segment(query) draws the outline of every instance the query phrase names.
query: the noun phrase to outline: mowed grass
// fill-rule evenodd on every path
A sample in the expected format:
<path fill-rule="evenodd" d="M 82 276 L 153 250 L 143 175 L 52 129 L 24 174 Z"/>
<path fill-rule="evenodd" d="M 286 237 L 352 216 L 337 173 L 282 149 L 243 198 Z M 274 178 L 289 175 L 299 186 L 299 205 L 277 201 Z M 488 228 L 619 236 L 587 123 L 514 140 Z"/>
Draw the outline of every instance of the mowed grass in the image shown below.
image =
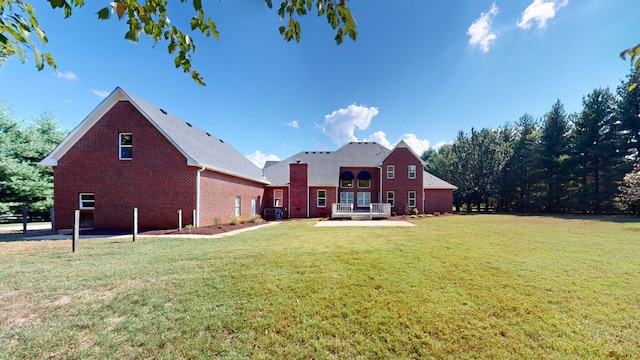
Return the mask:
<path fill-rule="evenodd" d="M 71 253 L 70 241 L 0 242 L 0 358 L 123 359 L 162 358 L 272 358 L 299 359 L 352 358 L 517 359 L 640 358 L 640 221 L 611 218 L 576 218 L 482 215 L 426 218 L 415 221 L 417 227 L 361 227 L 315 228 L 315 221 L 295 221 L 219 239 L 140 238 L 135 244 L 123 239 L 81 240 L 78 252 Z"/>

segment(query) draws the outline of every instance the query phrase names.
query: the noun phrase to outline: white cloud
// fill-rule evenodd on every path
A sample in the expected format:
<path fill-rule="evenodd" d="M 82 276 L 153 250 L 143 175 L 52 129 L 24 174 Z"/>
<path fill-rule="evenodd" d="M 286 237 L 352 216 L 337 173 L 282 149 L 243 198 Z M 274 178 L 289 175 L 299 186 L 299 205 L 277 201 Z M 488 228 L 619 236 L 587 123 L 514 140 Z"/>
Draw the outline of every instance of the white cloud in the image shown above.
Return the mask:
<path fill-rule="evenodd" d="M 63 102 L 68 103 L 72 103 L 74 102 L 70 99 L 64 99 Z"/>
<path fill-rule="evenodd" d="M 371 122 L 372 118 L 379 113 L 377 107 L 366 107 L 353 104 L 344 109 L 340 109 L 335 111 L 328 115 L 325 115 L 325 123 L 318 126 L 322 130 L 324 134 L 330 136 L 333 142 L 340 146 L 353 141 L 358 141 L 354 134 L 355 129 L 362 130 L 367 129 Z"/>
<path fill-rule="evenodd" d="M 258 167 L 263 168 L 266 162 L 269 161 L 278 161 L 281 159 L 277 156 L 272 154 L 267 155 L 262 153 L 258 150 L 257 149 L 254 153 L 244 156 L 248 159 L 258 166 Z"/>
<path fill-rule="evenodd" d="M 438 150 L 439 149 L 443 146 L 447 144 L 451 144 L 453 142 L 440 141 L 442 142 L 439 142 L 435 145 L 433 147 L 434 150 Z"/>
<path fill-rule="evenodd" d="M 109 91 L 100 90 L 92 89 L 91 88 L 91 92 L 98 96 L 103 98 L 107 97 L 110 93 Z"/>
<path fill-rule="evenodd" d="M 299 125 L 297 121 L 298 120 L 294 120 L 288 123 L 286 123 L 286 125 L 295 129 L 299 128 Z"/>
<path fill-rule="evenodd" d="M 560 3 L 554 1 L 534 0 L 524 11 L 520 20 L 517 24 L 517 26 L 524 29 L 529 29 L 537 21 L 537 28 L 544 28 L 548 20 L 553 18 L 558 10 L 568 5 L 569 0 L 564 0 Z"/>
<path fill-rule="evenodd" d="M 496 3 L 493 3 L 490 10 L 487 12 L 482 12 L 479 18 L 469 26 L 467 33 L 470 37 L 469 42 L 470 45 L 477 45 L 483 52 L 488 52 L 498 36 L 493 31 L 491 27 L 493 19 L 497 15 L 499 11 Z"/>
<path fill-rule="evenodd" d="M 411 134 L 407 133 L 402 135 L 398 141 L 394 146 L 402 140 L 404 140 L 407 145 L 419 156 L 421 156 L 423 152 L 429 148 L 430 142 L 425 139 L 422 140 L 417 138 L 416 134 Z"/>
<path fill-rule="evenodd" d="M 389 148 L 392 146 L 386 137 L 386 134 L 382 131 L 378 131 L 365 139 L 363 139 L 363 141 L 370 142 L 375 142 L 385 147 Z"/>
<path fill-rule="evenodd" d="M 391 142 L 387 139 L 386 134 L 382 131 L 378 131 L 373 134 L 367 138 L 361 141 L 375 142 L 386 147 L 391 149 L 395 147 L 400 141 L 404 140 L 407 145 L 419 156 L 426 150 L 429 148 L 430 142 L 425 139 L 420 139 L 414 134 L 407 133 L 402 135 L 395 143 L 391 144 Z"/>
<path fill-rule="evenodd" d="M 56 72 L 55 75 L 58 78 L 69 80 L 78 80 L 78 78 L 76 74 L 71 71 L 66 71 L 68 72 Z"/>

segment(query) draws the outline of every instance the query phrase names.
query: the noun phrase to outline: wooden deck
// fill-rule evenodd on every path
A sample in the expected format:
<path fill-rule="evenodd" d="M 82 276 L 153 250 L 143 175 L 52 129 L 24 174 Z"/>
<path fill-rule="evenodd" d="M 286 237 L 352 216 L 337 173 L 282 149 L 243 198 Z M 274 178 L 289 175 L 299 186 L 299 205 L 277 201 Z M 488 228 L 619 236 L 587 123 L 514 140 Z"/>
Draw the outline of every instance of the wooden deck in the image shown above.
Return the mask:
<path fill-rule="evenodd" d="M 368 212 L 366 209 L 356 209 L 355 211 L 352 204 L 334 203 L 332 206 L 332 211 L 331 218 L 334 219 L 368 220 L 377 219 L 387 219 L 391 217 L 390 204 L 386 203 L 370 203 Z"/>

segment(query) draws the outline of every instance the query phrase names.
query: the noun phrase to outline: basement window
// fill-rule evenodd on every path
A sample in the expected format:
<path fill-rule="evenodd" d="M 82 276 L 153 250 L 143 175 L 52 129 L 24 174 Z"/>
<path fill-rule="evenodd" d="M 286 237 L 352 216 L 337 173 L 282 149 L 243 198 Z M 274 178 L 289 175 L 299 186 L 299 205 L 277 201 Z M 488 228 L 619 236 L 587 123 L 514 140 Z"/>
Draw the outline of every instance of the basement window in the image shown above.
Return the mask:
<path fill-rule="evenodd" d="M 84 210 L 90 210 L 95 209 L 95 194 L 93 193 L 80 193 L 79 196 L 79 209 Z"/>
<path fill-rule="evenodd" d="M 132 133 L 119 133 L 119 160 L 132 160 Z"/>

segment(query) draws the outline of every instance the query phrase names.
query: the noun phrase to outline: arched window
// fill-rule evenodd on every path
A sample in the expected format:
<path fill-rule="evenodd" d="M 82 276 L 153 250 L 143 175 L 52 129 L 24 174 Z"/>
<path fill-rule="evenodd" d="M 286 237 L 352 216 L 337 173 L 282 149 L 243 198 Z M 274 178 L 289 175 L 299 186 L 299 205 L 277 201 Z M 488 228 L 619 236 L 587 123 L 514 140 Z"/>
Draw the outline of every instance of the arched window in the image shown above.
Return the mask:
<path fill-rule="evenodd" d="M 371 176 L 369 172 L 367 171 L 360 171 L 358 174 L 358 187 L 361 188 L 370 188 L 370 182 Z"/>

